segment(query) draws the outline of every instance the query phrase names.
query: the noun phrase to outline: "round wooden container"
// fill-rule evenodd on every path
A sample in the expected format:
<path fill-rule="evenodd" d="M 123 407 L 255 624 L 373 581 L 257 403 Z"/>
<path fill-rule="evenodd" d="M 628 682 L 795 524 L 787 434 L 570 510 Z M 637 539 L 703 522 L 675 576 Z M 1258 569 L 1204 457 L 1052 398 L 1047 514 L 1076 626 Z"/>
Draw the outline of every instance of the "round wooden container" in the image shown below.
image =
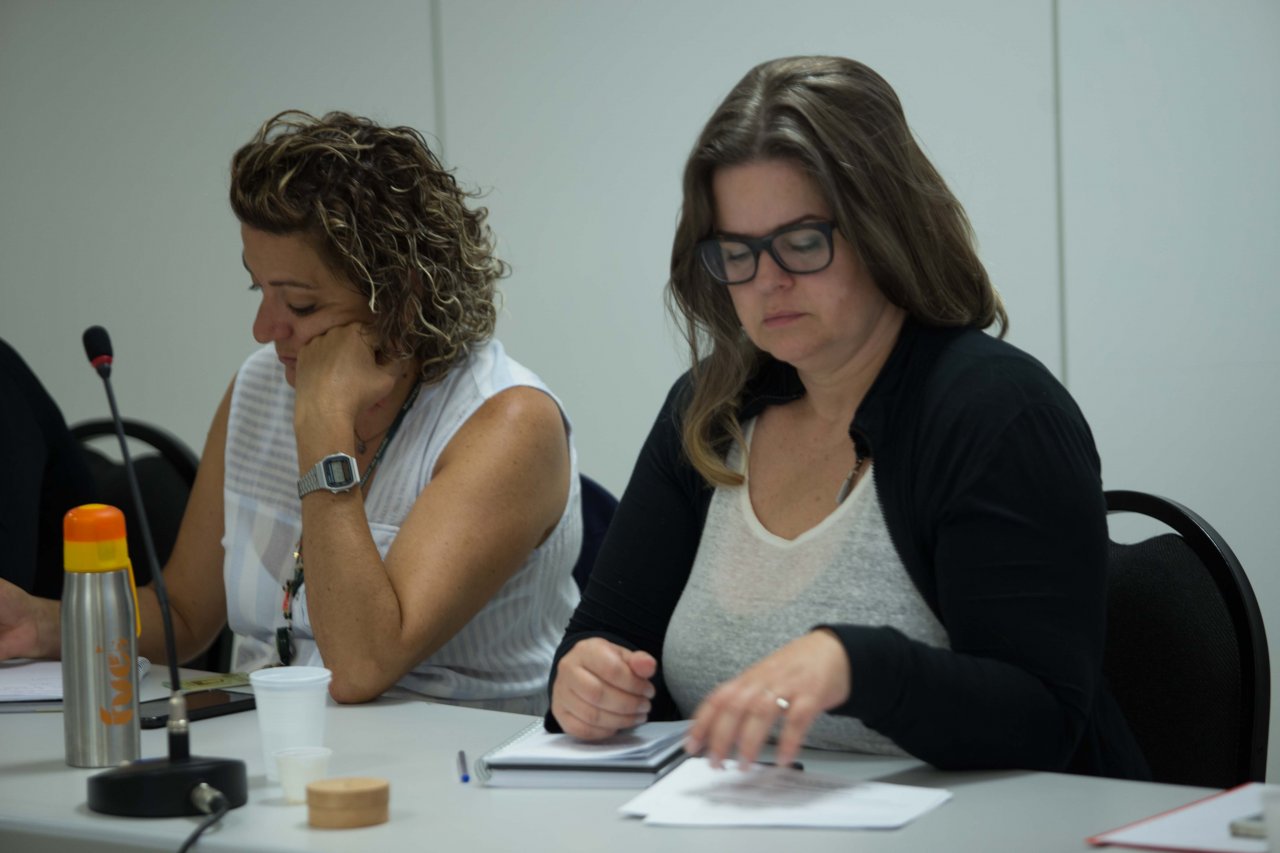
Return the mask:
<path fill-rule="evenodd" d="M 307 785 L 308 822 L 312 828 L 353 828 L 376 825 L 387 822 L 389 818 L 389 781 L 382 779 L 363 777 L 342 777 L 318 780 Z"/>

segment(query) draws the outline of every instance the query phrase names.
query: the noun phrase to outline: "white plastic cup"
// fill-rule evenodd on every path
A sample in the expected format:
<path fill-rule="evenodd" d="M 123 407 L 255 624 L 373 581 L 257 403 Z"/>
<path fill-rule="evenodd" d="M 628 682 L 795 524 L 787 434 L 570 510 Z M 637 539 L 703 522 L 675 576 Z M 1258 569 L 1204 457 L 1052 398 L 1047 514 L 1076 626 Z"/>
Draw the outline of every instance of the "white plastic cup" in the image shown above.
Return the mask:
<path fill-rule="evenodd" d="M 332 752 L 329 747 L 294 747 L 275 751 L 274 755 L 285 800 L 290 803 L 305 803 L 307 799 L 307 785 L 312 782 L 324 778 Z"/>
<path fill-rule="evenodd" d="M 250 673 L 250 682 L 254 689 L 267 778 L 271 782 L 278 782 L 280 778 L 275 756 L 276 751 L 297 747 L 324 747 L 326 707 L 331 671 L 322 667 L 290 666 L 263 669 Z"/>

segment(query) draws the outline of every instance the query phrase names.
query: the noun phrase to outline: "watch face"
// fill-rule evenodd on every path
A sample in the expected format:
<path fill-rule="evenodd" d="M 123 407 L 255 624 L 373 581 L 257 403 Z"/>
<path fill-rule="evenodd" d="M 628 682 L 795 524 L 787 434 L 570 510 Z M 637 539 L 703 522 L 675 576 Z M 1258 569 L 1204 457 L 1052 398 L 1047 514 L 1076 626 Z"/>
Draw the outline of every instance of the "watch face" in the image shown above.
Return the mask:
<path fill-rule="evenodd" d="M 349 459 L 341 456 L 333 456 L 325 459 L 323 464 L 324 478 L 329 488 L 337 488 L 349 486 L 354 482 L 355 478 L 353 467 Z"/>

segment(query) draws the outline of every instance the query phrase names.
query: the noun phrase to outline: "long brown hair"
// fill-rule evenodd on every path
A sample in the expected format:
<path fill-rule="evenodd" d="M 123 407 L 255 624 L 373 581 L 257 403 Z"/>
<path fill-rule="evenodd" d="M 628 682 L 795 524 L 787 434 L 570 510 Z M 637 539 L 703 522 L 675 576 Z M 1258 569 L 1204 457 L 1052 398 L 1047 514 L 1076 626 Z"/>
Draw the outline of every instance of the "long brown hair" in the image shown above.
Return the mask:
<path fill-rule="evenodd" d="M 231 161 L 230 205 L 241 222 L 272 234 L 304 234 L 332 269 L 346 278 L 366 298 L 373 313 L 375 348 L 391 357 L 417 359 L 423 382 L 437 381 L 475 345 L 491 337 L 496 322 L 495 283 L 508 269 L 495 255 L 484 208 L 468 208 L 469 195 L 440 163 L 420 133 L 409 127 L 383 127 L 368 119 L 334 111 L 320 118 L 290 110 L 269 119 Z"/>
<path fill-rule="evenodd" d="M 711 484 L 736 485 L 744 480 L 723 461 L 729 442 L 744 442 L 736 412 L 745 383 L 767 358 L 744 335 L 725 285 L 716 283 L 700 264 L 694 246 L 716 230 L 712 178 L 717 169 L 762 160 L 779 159 L 794 163 L 815 182 L 833 212 L 838 229 L 854 249 L 883 295 L 913 318 L 926 325 L 986 328 L 998 322 L 1001 336 L 1009 325 L 1004 307 L 976 253 L 971 226 L 964 211 L 913 138 L 899 100 L 887 82 L 867 66 L 849 59 L 817 56 L 778 59 L 756 66 L 736 85 L 708 121 L 690 155 L 683 177 L 683 204 L 673 244 L 667 304 L 690 348 L 692 389 L 683 412 L 682 440 L 691 463 Z"/>

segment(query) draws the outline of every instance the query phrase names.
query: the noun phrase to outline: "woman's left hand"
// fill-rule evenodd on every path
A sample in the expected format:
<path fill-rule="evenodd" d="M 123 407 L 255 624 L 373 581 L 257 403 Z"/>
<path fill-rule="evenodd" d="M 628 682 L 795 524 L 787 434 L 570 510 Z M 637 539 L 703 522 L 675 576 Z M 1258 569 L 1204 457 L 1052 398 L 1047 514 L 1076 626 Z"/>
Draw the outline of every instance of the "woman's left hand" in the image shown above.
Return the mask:
<path fill-rule="evenodd" d="M 718 686 L 701 704 L 693 715 L 693 724 L 686 738 L 686 751 L 705 754 L 716 768 L 735 753 L 742 766 L 748 766 L 756 760 L 775 722 L 782 721 L 776 756 L 779 766 L 790 764 L 799 752 L 807 732 L 819 714 L 844 703 L 851 693 L 849 661 L 843 646 L 834 634 L 824 629 L 818 629 L 794 640 L 755 664 L 737 677 Z"/>
<path fill-rule="evenodd" d="M 368 327 L 361 323 L 348 323 L 333 327 L 309 340 L 298 352 L 295 382 L 296 400 L 295 423 L 300 424 L 308 418 L 343 420 L 353 425 L 356 417 L 391 393 L 398 378 L 405 368 L 403 361 L 380 363 L 366 336 Z"/>

